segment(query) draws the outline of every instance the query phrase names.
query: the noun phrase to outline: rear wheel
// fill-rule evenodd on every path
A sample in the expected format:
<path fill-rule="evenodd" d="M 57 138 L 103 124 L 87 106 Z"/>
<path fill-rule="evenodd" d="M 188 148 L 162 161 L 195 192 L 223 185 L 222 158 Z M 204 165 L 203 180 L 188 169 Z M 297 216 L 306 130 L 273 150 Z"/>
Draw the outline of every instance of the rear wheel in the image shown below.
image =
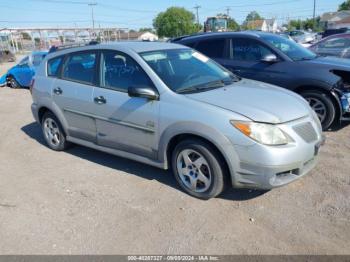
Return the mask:
<path fill-rule="evenodd" d="M 225 170 L 223 162 L 220 156 L 212 146 L 198 139 L 190 139 L 180 142 L 174 149 L 172 156 L 172 166 L 175 177 L 182 189 L 192 196 L 203 199 L 209 199 L 217 196 L 224 190 L 226 177 L 225 176 Z"/>
<path fill-rule="evenodd" d="M 336 108 L 334 103 L 330 97 L 330 96 L 322 92 L 318 91 L 306 91 L 301 93 L 301 94 L 308 102 L 310 106 L 316 113 L 319 118 L 322 125 L 323 130 L 327 130 L 333 123 L 335 119 L 336 113 Z"/>
<path fill-rule="evenodd" d="M 66 141 L 66 137 L 64 133 L 63 129 L 59 121 L 51 112 L 46 112 L 48 113 L 45 113 L 42 119 L 42 131 L 46 142 L 48 146 L 52 149 L 56 151 L 62 151 L 66 149 L 69 145 L 69 142 Z"/>

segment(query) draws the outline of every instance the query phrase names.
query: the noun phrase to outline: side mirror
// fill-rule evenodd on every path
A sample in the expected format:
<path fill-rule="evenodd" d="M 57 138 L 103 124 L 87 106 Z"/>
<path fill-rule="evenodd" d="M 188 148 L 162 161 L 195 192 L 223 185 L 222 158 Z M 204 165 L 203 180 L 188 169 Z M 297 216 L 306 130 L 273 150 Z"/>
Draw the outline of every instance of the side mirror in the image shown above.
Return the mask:
<path fill-rule="evenodd" d="M 278 59 L 276 55 L 272 54 L 268 54 L 264 56 L 261 60 L 263 62 L 270 63 L 274 63 L 278 62 Z"/>
<path fill-rule="evenodd" d="M 146 86 L 132 86 L 128 88 L 128 95 L 131 97 L 137 97 L 146 98 L 150 100 L 159 100 L 159 95 L 157 91 L 154 88 Z"/>

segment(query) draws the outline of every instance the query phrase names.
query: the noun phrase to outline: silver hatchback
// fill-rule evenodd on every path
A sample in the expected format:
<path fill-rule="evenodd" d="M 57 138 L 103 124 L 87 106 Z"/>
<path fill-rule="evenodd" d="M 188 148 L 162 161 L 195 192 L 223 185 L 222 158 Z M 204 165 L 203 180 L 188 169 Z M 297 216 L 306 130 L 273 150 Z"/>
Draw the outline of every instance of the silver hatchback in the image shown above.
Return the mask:
<path fill-rule="evenodd" d="M 269 189 L 287 184 L 305 175 L 314 167 L 319 149 L 323 141 L 320 122 L 305 100 L 295 93 L 264 83 L 239 78 L 202 54 L 183 46 L 167 43 L 135 42 L 122 42 L 109 44 L 100 44 L 60 50 L 48 55 L 37 71 L 32 92 L 33 101 L 32 110 L 35 119 L 42 127 L 43 134 L 49 147 L 58 151 L 66 149 L 71 143 L 78 144 L 165 169 L 171 168 L 181 188 L 191 195 L 203 199 L 208 199 L 219 195 L 226 186 L 263 189 Z"/>

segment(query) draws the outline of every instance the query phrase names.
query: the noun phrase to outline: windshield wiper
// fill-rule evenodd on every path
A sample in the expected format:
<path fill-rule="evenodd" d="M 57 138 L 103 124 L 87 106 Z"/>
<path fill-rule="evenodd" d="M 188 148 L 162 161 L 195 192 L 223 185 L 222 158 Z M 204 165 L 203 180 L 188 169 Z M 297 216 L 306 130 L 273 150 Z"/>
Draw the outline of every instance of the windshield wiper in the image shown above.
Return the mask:
<path fill-rule="evenodd" d="M 201 84 L 193 86 L 186 87 L 180 88 L 175 92 L 179 93 L 183 93 L 199 91 L 204 90 L 218 88 L 223 87 L 226 85 L 224 81 L 222 80 L 217 80 L 215 81 L 210 82 L 203 84 Z"/>

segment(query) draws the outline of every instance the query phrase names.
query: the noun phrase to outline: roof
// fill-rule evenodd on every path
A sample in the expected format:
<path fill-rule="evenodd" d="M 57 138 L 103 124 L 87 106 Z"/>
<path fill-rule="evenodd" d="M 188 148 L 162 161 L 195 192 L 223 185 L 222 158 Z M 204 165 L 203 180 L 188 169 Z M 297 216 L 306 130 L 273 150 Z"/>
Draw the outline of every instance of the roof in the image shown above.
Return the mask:
<path fill-rule="evenodd" d="M 118 42 L 109 42 L 97 44 L 89 44 L 82 46 L 74 47 L 63 49 L 50 53 L 49 56 L 52 54 L 58 55 L 67 53 L 68 50 L 69 52 L 76 51 L 80 51 L 92 49 L 118 49 L 116 48 L 124 49 L 128 49 L 138 53 L 152 51 L 164 50 L 175 49 L 180 49 L 189 48 L 182 45 L 172 43 L 164 42 L 154 42 L 134 41 L 122 41 Z"/>
<path fill-rule="evenodd" d="M 35 55 L 43 55 L 48 54 L 48 51 L 34 51 L 30 54 Z"/>
<path fill-rule="evenodd" d="M 248 21 L 247 23 L 247 27 L 250 28 L 261 28 L 263 25 L 265 21 L 266 20 L 255 20 L 253 21 Z"/>
<path fill-rule="evenodd" d="M 198 34 L 180 37 L 173 40 L 175 42 L 184 40 L 184 41 L 188 40 L 192 40 L 196 39 L 205 38 L 226 37 L 237 36 L 248 37 L 246 36 L 258 38 L 262 36 L 269 35 L 274 35 L 274 34 L 266 32 L 258 31 L 245 31 L 235 32 L 231 31 L 233 32 L 214 32 Z"/>
<path fill-rule="evenodd" d="M 143 52 L 161 50 L 175 49 L 179 49 L 184 48 L 184 46 L 176 44 L 165 42 L 154 42 L 134 41 L 123 41 L 119 42 L 115 42 L 98 44 L 103 47 L 107 47 L 107 46 L 112 48 L 115 47 L 120 47 L 132 49 L 134 51 L 138 53 Z"/>
<path fill-rule="evenodd" d="M 343 24 L 350 23 L 350 16 L 345 18 L 344 18 L 340 20 L 334 22 L 334 23 L 339 24 Z"/>
<path fill-rule="evenodd" d="M 329 12 L 325 13 L 321 16 L 321 20 L 322 22 L 326 22 L 333 21 L 333 22 L 338 21 L 350 16 L 350 10 L 342 10 L 344 11 L 334 12 Z"/>

